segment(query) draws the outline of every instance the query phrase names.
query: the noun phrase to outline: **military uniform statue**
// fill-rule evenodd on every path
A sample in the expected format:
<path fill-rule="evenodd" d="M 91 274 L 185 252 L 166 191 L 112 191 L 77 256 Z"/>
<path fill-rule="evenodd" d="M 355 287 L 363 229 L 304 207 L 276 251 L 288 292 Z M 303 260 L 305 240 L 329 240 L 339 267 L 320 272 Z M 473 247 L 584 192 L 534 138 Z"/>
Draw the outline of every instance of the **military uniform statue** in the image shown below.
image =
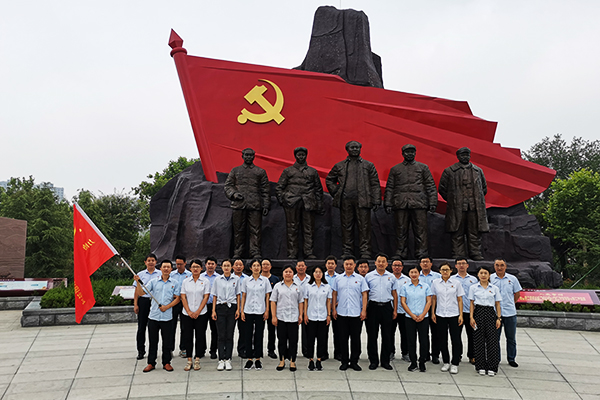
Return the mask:
<path fill-rule="evenodd" d="M 242 151 L 243 164 L 232 169 L 227 178 L 224 187 L 227 198 L 231 200 L 233 232 L 234 236 L 234 258 L 241 258 L 244 251 L 247 231 L 249 234 L 249 252 L 251 258 L 261 258 L 261 238 L 262 216 L 268 214 L 270 207 L 269 181 L 265 170 L 253 164 L 255 153 L 253 149 L 247 148 Z"/>
<path fill-rule="evenodd" d="M 308 150 L 304 147 L 299 147 L 294 150 L 295 163 L 283 171 L 276 187 L 277 199 L 284 209 L 286 218 L 287 248 L 287 258 L 303 258 L 298 256 L 299 248 L 299 232 L 302 228 L 303 244 L 303 255 L 310 260 L 315 258 L 313 251 L 315 228 L 315 213 L 323 213 L 323 189 L 317 170 L 308 166 L 306 161 Z"/>
<path fill-rule="evenodd" d="M 391 168 L 385 189 L 384 202 L 385 210 L 389 215 L 393 210 L 398 248 L 396 256 L 404 260 L 408 258 L 408 229 L 411 224 L 415 242 L 415 251 L 414 258 L 419 260 L 424 257 L 428 257 L 428 235 L 427 212 L 435 212 L 437 205 L 437 189 L 429 168 L 426 164 L 415 161 L 416 147 L 410 143 L 402 147 L 403 162 L 398 164 Z"/>
<path fill-rule="evenodd" d="M 333 206 L 340 208 L 342 242 L 343 248 L 343 255 L 354 255 L 354 224 L 358 224 L 359 238 L 360 258 L 371 259 L 371 209 L 376 210 L 381 203 L 381 190 L 378 175 L 374 164 L 360 157 L 362 145 L 355 141 L 351 141 L 346 144 L 347 158 L 335 164 L 326 178 L 327 189 L 333 198 Z"/>
<path fill-rule="evenodd" d="M 485 202 L 485 196 L 487 192 L 487 186 L 483 170 L 470 162 L 471 151 L 466 146 L 457 150 L 456 154 L 459 161 L 444 170 L 439 183 L 439 193 L 447 203 L 445 222 L 446 231 L 452 234 L 452 258 L 469 257 L 475 260 L 483 260 L 481 245 L 481 232 L 489 232 Z M 465 245 L 465 234 L 468 242 L 468 255 Z"/>

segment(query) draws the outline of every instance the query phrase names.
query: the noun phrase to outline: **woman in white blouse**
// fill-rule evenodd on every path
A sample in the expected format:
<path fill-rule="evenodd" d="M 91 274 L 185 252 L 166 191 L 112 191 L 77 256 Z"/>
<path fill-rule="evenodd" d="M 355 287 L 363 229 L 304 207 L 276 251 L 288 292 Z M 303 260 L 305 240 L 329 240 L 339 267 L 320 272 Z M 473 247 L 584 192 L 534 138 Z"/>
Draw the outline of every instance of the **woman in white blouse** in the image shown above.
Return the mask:
<path fill-rule="evenodd" d="M 322 267 L 316 266 L 313 271 L 312 276 L 310 280 L 304 289 L 304 322 L 307 326 L 307 350 L 310 357 L 308 368 L 311 371 L 317 370 L 321 372 L 322 368 L 321 362 L 327 353 L 327 337 L 330 321 L 331 323 L 331 307 L 332 289 L 328 284 Z M 315 339 L 317 342 L 317 360 L 315 365 L 314 359 Z"/>
<path fill-rule="evenodd" d="M 185 348 L 188 356 L 186 365 L 183 370 L 188 371 L 193 367 L 195 371 L 200 369 L 200 355 L 203 354 L 206 347 L 206 331 L 209 317 L 206 306 L 210 293 L 210 282 L 206 279 L 199 277 L 202 270 L 202 262 L 196 259 L 191 262 L 190 269 L 193 275 L 183 280 L 181 287 L 181 300 L 183 305 L 182 316 L 182 335 Z M 193 346 L 194 334 L 195 333 L 195 352 L 196 358 L 192 364 L 192 352 Z"/>
<path fill-rule="evenodd" d="M 264 326 L 269 314 L 268 307 L 270 294 L 272 290 L 269 279 L 261 275 L 262 267 L 259 260 L 253 260 L 251 263 L 251 269 L 252 275 L 242 281 L 241 290 L 242 294 L 241 299 L 241 318 L 245 323 L 244 331 L 246 343 L 245 348 L 248 359 L 245 366 L 245 370 L 251 370 L 254 366 L 256 370 L 262 370 L 262 364 L 260 360 L 263 356 L 263 340 Z M 255 357 L 256 361 L 252 361 Z"/>

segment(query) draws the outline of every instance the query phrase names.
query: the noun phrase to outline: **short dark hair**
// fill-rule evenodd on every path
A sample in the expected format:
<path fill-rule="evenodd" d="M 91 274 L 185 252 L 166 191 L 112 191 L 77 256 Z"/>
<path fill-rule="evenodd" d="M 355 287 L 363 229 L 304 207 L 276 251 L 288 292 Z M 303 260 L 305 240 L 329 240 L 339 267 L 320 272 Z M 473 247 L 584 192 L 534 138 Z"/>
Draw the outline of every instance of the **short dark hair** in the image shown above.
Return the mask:
<path fill-rule="evenodd" d="M 205 263 L 207 263 L 209 261 L 214 261 L 212 262 L 218 263 L 217 258 L 213 256 L 208 256 L 207 258 L 206 256 Z"/>
<path fill-rule="evenodd" d="M 386 259 L 387 262 L 389 259 L 388 255 L 382 252 L 381 252 L 377 254 L 375 258 L 376 259 L 380 257 L 382 257 Z"/>
<path fill-rule="evenodd" d="M 323 275 L 321 279 L 321 282 L 325 284 L 327 284 L 328 283 L 325 276 L 326 275 L 324 267 L 320 265 L 316 265 L 318 266 L 313 267 L 310 274 L 310 279 L 308 283 L 312 285 L 315 281 L 314 276 L 314 272 L 318 269 L 320 270 Z"/>
<path fill-rule="evenodd" d="M 267 258 L 264 258 L 261 260 L 261 265 L 262 263 L 262 262 L 267 261 L 268 261 L 271 265 L 272 263 L 271 259 Z"/>
<path fill-rule="evenodd" d="M 466 257 L 457 257 L 455 260 L 455 264 L 458 264 L 459 261 L 464 261 L 468 263 L 468 261 Z"/>
<path fill-rule="evenodd" d="M 494 259 L 494 263 L 495 265 L 496 261 L 500 261 L 504 262 L 504 263 L 507 267 L 507 263 L 505 259 L 503 258 L 496 258 Z"/>
<path fill-rule="evenodd" d="M 419 273 L 423 270 L 422 269 L 420 265 L 418 264 L 414 264 L 416 265 L 412 265 L 408 267 L 408 271 L 406 272 L 410 273 L 411 270 L 416 269 L 417 269 Z"/>
<path fill-rule="evenodd" d="M 447 262 L 442 263 L 439 267 L 438 271 L 444 266 L 448 266 L 450 269 L 451 274 L 455 272 L 455 268 Z"/>
<path fill-rule="evenodd" d="M 425 259 L 427 259 L 430 261 L 428 262 L 433 262 L 432 258 L 428 256 L 423 256 L 425 257 L 421 257 L 419 261 L 421 262 L 422 261 Z"/>
<path fill-rule="evenodd" d="M 394 258 L 391 260 L 391 264 L 392 264 L 397 261 L 399 261 L 404 267 L 404 264 L 402 260 L 403 259 L 398 258 Z"/>
<path fill-rule="evenodd" d="M 484 270 L 491 274 L 491 272 L 486 266 L 480 265 L 476 270 L 476 271 L 477 276 L 481 270 Z"/>
<path fill-rule="evenodd" d="M 168 263 L 171 267 L 172 269 L 173 265 L 173 264 L 171 260 L 167 259 L 163 259 L 160 263 L 159 265 L 161 266 L 165 263 Z"/>
<path fill-rule="evenodd" d="M 226 262 L 228 262 L 232 267 L 233 263 L 231 259 L 225 258 L 227 259 L 223 259 L 221 262 L 221 265 Z"/>
<path fill-rule="evenodd" d="M 203 267 L 203 264 L 201 260 L 199 259 L 192 259 L 190 263 L 190 268 L 192 264 L 197 264 L 201 266 L 199 267 Z"/>
<path fill-rule="evenodd" d="M 348 260 L 351 260 L 355 262 L 356 264 L 356 258 L 352 255 L 346 255 L 342 257 L 342 261 L 344 262 Z"/>
<path fill-rule="evenodd" d="M 174 259 L 176 260 L 179 259 L 184 261 L 185 263 L 186 261 L 186 257 L 180 254 L 176 255 Z"/>
<path fill-rule="evenodd" d="M 334 255 L 330 255 L 324 260 L 327 261 L 332 260 L 337 263 L 337 259 Z"/>
<path fill-rule="evenodd" d="M 369 264 L 369 263 L 367 259 L 360 259 L 355 263 L 358 265 L 365 264 L 365 262 L 368 266 Z"/>
<path fill-rule="evenodd" d="M 147 259 L 150 258 L 155 258 L 153 259 L 158 260 L 156 255 L 154 253 L 150 253 L 146 255 L 145 261 L 149 260 Z"/>
<path fill-rule="evenodd" d="M 285 265 L 282 270 L 282 275 L 284 271 L 288 269 L 291 269 L 294 274 L 296 273 L 296 272 L 295 268 L 291 265 L 287 264 L 289 265 Z"/>
<path fill-rule="evenodd" d="M 243 260 L 242 259 L 238 257 L 235 257 L 230 259 L 230 263 L 233 265 L 235 262 L 239 260 L 240 261 L 243 263 Z"/>
<path fill-rule="evenodd" d="M 256 259 L 252 259 L 248 264 L 248 268 L 251 269 L 252 266 L 255 262 L 259 264 L 260 266 L 261 264 L 261 263 L 260 259 L 254 258 Z"/>

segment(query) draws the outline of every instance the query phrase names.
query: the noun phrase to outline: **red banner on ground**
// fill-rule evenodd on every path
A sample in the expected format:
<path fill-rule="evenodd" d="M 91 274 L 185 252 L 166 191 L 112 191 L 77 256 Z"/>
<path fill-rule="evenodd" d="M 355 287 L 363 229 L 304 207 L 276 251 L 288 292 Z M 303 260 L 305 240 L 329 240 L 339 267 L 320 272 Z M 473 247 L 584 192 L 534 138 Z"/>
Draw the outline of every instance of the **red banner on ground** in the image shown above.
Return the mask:
<path fill-rule="evenodd" d="M 540 304 L 547 300 L 551 301 L 553 303 L 561 302 L 566 303 L 586 305 L 600 305 L 600 301 L 595 291 L 593 290 L 554 290 L 532 289 L 525 289 L 520 292 L 520 297 L 516 303 Z"/>
<path fill-rule="evenodd" d="M 85 313 L 91 309 L 95 303 L 94 295 L 90 279 L 90 276 L 103 264 L 112 257 L 118 253 L 102 233 L 95 225 L 78 205 L 74 204 L 73 208 L 74 224 L 74 274 L 76 321 L 79 324 Z"/>

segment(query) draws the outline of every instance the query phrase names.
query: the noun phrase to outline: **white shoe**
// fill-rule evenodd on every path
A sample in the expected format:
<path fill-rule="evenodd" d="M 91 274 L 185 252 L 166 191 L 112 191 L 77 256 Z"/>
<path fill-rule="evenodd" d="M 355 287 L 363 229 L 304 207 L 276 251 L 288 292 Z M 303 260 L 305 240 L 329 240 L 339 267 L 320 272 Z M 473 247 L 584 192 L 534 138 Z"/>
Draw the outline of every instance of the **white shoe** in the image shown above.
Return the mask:
<path fill-rule="evenodd" d="M 458 366 L 452 365 L 450 368 L 450 373 L 453 374 L 457 374 L 458 372 Z"/>
<path fill-rule="evenodd" d="M 227 359 L 229 360 L 225 360 L 225 370 L 227 371 L 231 371 L 232 369 L 231 360 Z"/>
<path fill-rule="evenodd" d="M 225 367 L 225 361 L 223 360 L 219 360 L 217 368 L 218 371 L 223 371 Z"/>
<path fill-rule="evenodd" d="M 490 371 L 487 372 L 488 376 L 493 377 L 495 374 L 495 372 L 490 370 Z"/>
<path fill-rule="evenodd" d="M 446 363 L 441 367 L 441 371 L 443 372 L 447 372 L 450 368 L 450 364 Z"/>
<path fill-rule="evenodd" d="M 479 371 L 479 375 L 485 376 L 486 375 L 486 371 L 484 370 L 479 370 L 478 373 Z"/>

